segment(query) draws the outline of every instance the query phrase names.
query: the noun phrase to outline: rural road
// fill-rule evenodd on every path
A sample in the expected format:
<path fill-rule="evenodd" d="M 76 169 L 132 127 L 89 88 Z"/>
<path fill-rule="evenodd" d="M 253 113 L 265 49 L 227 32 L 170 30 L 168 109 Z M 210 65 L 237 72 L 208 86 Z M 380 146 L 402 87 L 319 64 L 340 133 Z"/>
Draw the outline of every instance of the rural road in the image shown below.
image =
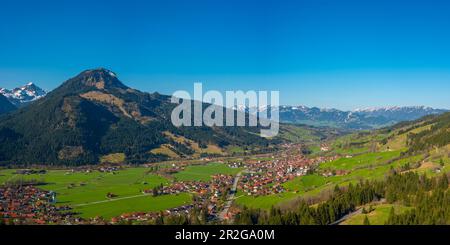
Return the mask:
<path fill-rule="evenodd" d="M 139 195 L 129 196 L 125 197 L 110 199 L 106 200 L 98 201 L 87 203 L 72 205 L 72 206 L 76 207 L 92 205 L 97 204 L 110 202 L 122 200 L 127 199 L 137 198 L 139 197 L 148 196 L 151 194 L 141 194 Z"/>
<path fill-rule="evenodd" d="M 242 171 L 235 176 L 234 182 L 230 192 L 230 194 L 227 199 L 227 201 L 222 211 L 219 215 L 219 219 L 224 220 L 226 215 L 227 215 L 228 211 L 231 206 L 235 196 L 237 188 L 238 183 L 240 178 L 242 174 Z"/>
<path fill-rule="evenodd" d="M 363 208 L 361 207 L 355 211 L 351 213 L 346 215 L 340 219 L 330 224 L 331 225 L 338 225 L 343 222 L 352 217 L 358 214 L 361 214 Z M 382 198 L 381 200 L 374 202 L 372 202 L 372 205 L 379 205 L 387 202 L 385 198 Z"/>
<path fill-rule="evenodd" d="M 339 225 L 341 223 L 354 216 L 362 213 L 362 208 L 359 209 L 353 212 L 346 215 L 340 219 L 330 224 L 331 225 Z"/>

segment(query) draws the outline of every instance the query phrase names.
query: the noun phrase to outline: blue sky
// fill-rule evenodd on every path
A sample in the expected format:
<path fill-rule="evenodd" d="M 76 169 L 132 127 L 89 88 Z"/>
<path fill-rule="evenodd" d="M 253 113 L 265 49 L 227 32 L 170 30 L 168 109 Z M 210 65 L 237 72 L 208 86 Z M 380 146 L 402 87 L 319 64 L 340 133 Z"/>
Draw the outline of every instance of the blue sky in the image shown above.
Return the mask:
<path fill-rule="evenodd" d="M 446 1 L 386 1 L 313 0 L 307 1 L 255 1 L 237 0 L 184 1 L 180 0 L 142 1 L 131 0 L 123 1 L 3 1 L 0 10 L 0 87 L 11 88 L 32 80 L 48 91 L 86 68 L 105 67 L 115 71 L 127 85 L 148 92 L 156 91 L 167 94 L 179 89 L 192 90 L 194 82 L 202 82 L 205 89 L 228 90 L 279 90 L 282 104 L 303 105 L 344 109 L 379 106 L 424 105 L 450 109 L 450 14 L 450 3 Z"/>

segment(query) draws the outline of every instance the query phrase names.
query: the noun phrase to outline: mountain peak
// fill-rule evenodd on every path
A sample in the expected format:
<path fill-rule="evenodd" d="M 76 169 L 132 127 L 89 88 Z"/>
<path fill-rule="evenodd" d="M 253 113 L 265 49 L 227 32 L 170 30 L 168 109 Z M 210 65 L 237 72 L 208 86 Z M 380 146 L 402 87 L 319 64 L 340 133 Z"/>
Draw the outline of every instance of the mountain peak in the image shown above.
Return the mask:
<path fill-rule="evenodd" d="M 83 72 L 82 73 L 90 74 L 94 73 L 99 74 L 106 75 L 114 77 L 117 77 L 116 73 L 115 73 L 112 71 L 108 69 L 104 68 L 103 68 L 99 67 L 101 68 L 90 69 Z"/>
<path fill-rule="evenodd" d="M 80 82 L 84 85 L 97 88 L 98 89 L 109 89 L 114 88 L 127 89 L 128 87 L 123 84 L 117 77 L 116 73 L 110 70 L 103 68 L 98 68 L 94 69 L 91 69 L 84 71 L 74 78 L 76 81 Z"/>
<path fill-rule="evenodd" d="M 0 90 L 0 94 L 4 95 L 12 104 L 19 107 L 37 99 L 44 97 L 47 93 L 46 91 L 37 86 L 34 83 L 30 82 L 26 84 L 26 85 L 9 90 L 5 88 L 1 88 Z"/>

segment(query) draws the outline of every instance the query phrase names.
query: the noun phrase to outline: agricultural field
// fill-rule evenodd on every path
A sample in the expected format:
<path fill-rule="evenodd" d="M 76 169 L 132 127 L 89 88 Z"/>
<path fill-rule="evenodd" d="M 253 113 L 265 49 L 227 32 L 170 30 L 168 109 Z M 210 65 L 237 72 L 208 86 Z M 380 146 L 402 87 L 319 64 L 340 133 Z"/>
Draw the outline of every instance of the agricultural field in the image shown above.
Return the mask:
<path fill-rule="evenodd" d="M 107 155 L 101 157 L 100 162 L 103 163 L 121 163 L 125 162 L 126 158 L 125 154 L 123 153 L 115 153 Z"/>
<path fill-rule="evenodd" d="M 341 158 L 335 161 L 324 163 L 320 165 L 320 169 L 337 170 L 352 170 L 360 168 L 368 167 L 376 165 L 380 165 L 388 161 L 396 158 L 400 156 L 400 151 L 388 151 L 384 152 L 379 152 L 362 154 L 357 156 L 351 157 L 353 156 Z"/>
<path fill-rule="evenodd" d="M 392 206 L 394 209 L 395 214 L 400 214 L 412 208 L 400 205 L 390 204 L 382 204 L 371 207 L 375 209 L 366 214 L 357 214 L 344 221 L 341 225 L 363 225 L 365 217 L 367 217 L 371 225 L 384 225 L 388 219 Z M 369 211 L 370 205 L 363 207 Z"/>
<path fill-rule="evenodd" d="M 192 198 L 190 194 L 185 193 L 181 193 L 177 195 L 166 195 L 154 197 L 147 195 L 141 195 L 114 199 L 110 201 L 93 203 L 88 205 L 79 205 L 75 206 L 74 210 L 81 213 L 80 217 L 88 218 L 98 216 L 100 213 L 103 218 L 109 219 L 124 213 L 143 212 L 153 212 L 160 211 L 184 205 L 191 203 Z"/>
<path fill-rule="evenodd" d="M 292 191 L 296 191 L 307 190 L 319 187 L 325 185 L 327 182 L 327 178 L 319 175 L 307 175 L 305 176 L 299 177 L 285 183 L 282 185 L 287 189 Z"/>
<path fill-rule="evenodd" d="M 287 140 L 291 142 L 319 142 L 321 139 L 318 135 L 314 134 L 315 132 L 306 128 L 300 127 L 293 125 L 283 125 L 283 126 L 280 133 L 280 138 Z"/>
<path fill-rule="evenodd" d="M 79 212 L 81 217 L 88 217 L 101 216 L 108 218 L 119 215 L 126 212 L 136 211 L 157 211 L 164 210 L 183 205 L 191 202 L 191 198 L 189 194 L 175 195 L 169 195 L 158 197 L 154 197 L 142 194 L 143 189 L 150 189 L 161 184 L 166 185 L 170 182 L 168 179 L 149 173 L 147 168 L 129 168 L 112 173 L 105 173 L 94 171 L 89 173 L 85 172 L 72 172 L 68 170 L 49 170 L 44 174 L 18 175 L 13 169 L 0 170 L 0 183 L 2 184 L 9 181 L 34 180 L 44 183 L 40 188 L 57 192 L 57 205 L 68 205 L 74 208 L 74 212 Z M 115 198 L 107 198 L 108 193 L 114 194 Z"/>
<path fill-rule="evenodd" d="M 407 143 L 406 145 L 407 139 L 407 135 L 410 133 L 416 134 L 426 130 L 428 130 L 433 126 L 431 125 L 426 125 L 414 129 L 404 133 L 396 135 L 393 132 L 391 135 L 392 139 L 387 142 L 387 144 L 382 147 L 382 150 L 403 150 L 407 149 Z"/>
<path fill-rule="evenodd" d="M 348 186 L 350 183 L 355 184 L 362 180 L 379 180 L 384 178 L 392 168 L 396 169 L 408 164 L 413 164 L 419 162 L 423 159 L 423 156 L 419 155 L 392 161 L 391 163 L 377 166 L 366 165 L 350 172 L 349 174 L 338 176 L 338 175 L 327 177 L 318 174 L 302 176 L 298 177 L 283 184 L 287 191 L 284 193 L 258 197 L 241 195 L 237 195 L 236 203 L 239 205 L 243 205 L 254 208 L 268 209 L 274 206 L 282 205 L 290 201 L 300 198 L 311 197 L 319 195 L 322 191 L 331 190 L 337 185 L 342 186 Z M 397 157 L 397 154 L 388 154 L 380 159 L 388 160 Z M 366 156 L 367 159 L 374 159 L 374 156 L 368 157 Z"/>
<path fill-rule="evenodd" d="M 312 175 L 301 176 L 282 184 L 287 191 L 283 193 L 257 197 L 240 195 L 236 201 L 238 205 L 256 208 L 268 209 L 273 206 L 281 206 L 295 199 L 318 195 L 322 192 L 333 189 L 336 185 L 345 186 L 351 183 L 355 184 L 362 180 L 383 180 L 392 169 L 403 172 L 408 171 L 415 171 L 432 176 L 438 173 L 437 168 L 444 172 L 450 172 L 450 163 L 448 156 L 449 149 L 434 149 L 435 153 L 431 155 L 434 160 L 425 159 L 425 154 L 420 154 L 402 157 L 401 153 L 405 150 L 404 145 L 406 138 L 403 134 L 398 134 L 398 130 L 390 133 L 382 132 L 375 133 L 363 132 L 342 136 L 327 144 L 332 148 L 327 152 L 321 152 L 316 145 L 310 158 L 322 155 L 329 156 L 340 155 L 341 157 L 337 160 L 321 163 L 318 168 L 316 173 Z M 339 170 L 344 171 L 343 174 L 326 177 L 320 173 L 334 172 Z M 417 133 L 430 128 L 428 126 L 413 128 L 413 132 Z M 385 141 L 389 137 L 386 146 L 382 146 L 381 141 Z M 369 152 L 375 150 L 375 152 Z"/>
<path fill-rule="evenodd" d="M 205 165 L 192 165 L 187 167 L 182 171 L 175 174 L 172 176 L 178 181 L 209 181 L 212 175 L 219 174 L 235 175 L 243 169 L 239 168 L 229 168 L 226 164 L 220 163 L 212 163 Z"/>

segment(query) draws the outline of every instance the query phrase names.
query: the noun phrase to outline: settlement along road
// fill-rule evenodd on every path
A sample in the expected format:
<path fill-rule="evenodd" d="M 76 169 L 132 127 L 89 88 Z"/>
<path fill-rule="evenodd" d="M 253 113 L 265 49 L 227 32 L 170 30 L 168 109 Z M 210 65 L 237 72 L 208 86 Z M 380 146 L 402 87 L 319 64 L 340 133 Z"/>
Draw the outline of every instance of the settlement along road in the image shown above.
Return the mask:
<path fill-rule="evenodd" d="M 219 218 L 220 220 L 224 220 L 232 204 L 237 190 L 237 186 L 239 181 L 242 174 L 242 171 L 235 176 L 234 182 L 229 195 L 227 199 L 227 201 L 222 212 L 219 214 Z"/>

